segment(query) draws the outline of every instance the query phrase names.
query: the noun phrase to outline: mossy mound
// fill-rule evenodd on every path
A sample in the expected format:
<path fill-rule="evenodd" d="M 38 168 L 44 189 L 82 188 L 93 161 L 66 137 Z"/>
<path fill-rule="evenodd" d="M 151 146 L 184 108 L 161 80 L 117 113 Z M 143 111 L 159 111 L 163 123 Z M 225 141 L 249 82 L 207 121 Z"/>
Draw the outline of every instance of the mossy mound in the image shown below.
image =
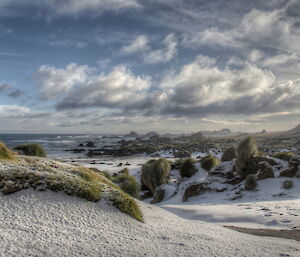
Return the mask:
<path fill-rule="evenodd" d="M 236 158 L 237 156 L 237 149 L 234 147 L 230 147 L 226 149 L 225 150 L 221 158 L 221 161 L 224 162 L 226 161 L 230 161 Z"/>
<path fill-rule="evenodd" d="M 156 160 L 151 160 L 146 163 L 142 166 L 141 183 L 141 184 L 145 186 L 150 190 L 153 195 L 154 193 L 156 188 L 162 184 L 163 184 L 168 182 L 168 178 L 171 167 L 169 161 L 163 158 Z"/>
<path fill-rule="evenodd" d="M 40 191 L 50 190 L 63 192 L 67 194 L 83 198 L 89 201 L 96 202 L 102 199 L 106 199 L 123 212 L 128 214 L 138 220 L 143 221 L 142 213 L 139 208 L 137 202 L 130 196 L 122 191 L 119 187 L 103 176 L 100 173 L 84 167 L 70 165 L 61 163 L 47 159 L 43 159 L 32 157 L 19 157 L 18 160 L 10 165 L 3 166 L 0 172 L 0 191 L 4 194 L 10 194 L 25 189 L 31 188 Z"/>
<path fill-rule="evenodd" d="M 140 186 L 138 182 L 136 181 L 135 177 L 128 174 L 129 173 L 124 172 L 116 176 L 111 177 L 111 181 L 119 186 L 124 192 L 137 199 L 140 199 Z"/>
<path fill-rule="evenodd" d="M 291 189 L 293 186 L 293 181 L 289 180 L 285 180 L 287 181 L 283 181 L 282 186 L 284 189 Z"/>
<path fill-rule="evenodd" d="M 180 167 L 180 173 L 181 177 L 190 177 L 194 175 L 197 171 L 197 170 L 195 166 L 196 160 L 195 160 L 191 158 L 186 158 L 188 159 L 183 160 Z"/>
<path fill-rule="evenodd" d="M 38 144 L 23 144 L 25 145 L 20 145 L 15 147 L 14 150 L 20 151 L 23 154 L 29 156 L 46 157 L 46 153 L 42 146 Z"/>
<path fill-rule="evenodd" d="M 213 156 L 212 155 L 209 155 L 205 156 L 205 157 L 201 159 L 200 164 L 201 162 L 201 167 L 206 170 L 208 171 L 212 169 L 214 167 L 219 164 L 219 160 Z"/>
<path fill-rule="evenodd" d="M 0 160 L 13 160 L 14 158 L 14 156 L 12 152 L 1 142 L 0 143 Z"/>
<path fill-rule="evenodd" d="M 250 174 L 251 175 L 248 175 L 245 179 L 245 189 L 248 190 L 253 190 L 257 187 L 257 183 L 255 178 L 254 176 Z"/>
<path fill-rule="evenodd" d="M 237 151 L 237 158 L 235 164 L 235 169 L 237 172 L 238 173 L 242 173 L 245 167 L 247 162 L 250 158 L 252 156 L 254 156 L 258 154 L 258 152 L 256 144 L 253 138 L 251 137 L 246 137 L 239 145 Z"/>
<path fill-rule="evenodd" d="M 291 159 L 294 155 L 293 153 L 289 152 L 278 152 L 273 154 L 272 153 L 272 157 L 286 161 L 290 161 Z"/>

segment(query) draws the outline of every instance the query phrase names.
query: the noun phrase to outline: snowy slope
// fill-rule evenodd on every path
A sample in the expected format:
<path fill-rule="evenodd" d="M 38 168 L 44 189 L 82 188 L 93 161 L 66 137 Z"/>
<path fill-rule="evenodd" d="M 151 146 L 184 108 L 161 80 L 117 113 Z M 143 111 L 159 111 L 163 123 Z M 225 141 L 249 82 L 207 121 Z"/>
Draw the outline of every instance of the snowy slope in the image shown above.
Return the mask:
<path fill-rule="evenodd" d="M 183 219 L 171 213 L 156 206 L 140 203 L 145 216 L 146 223 L 142 223 L 135 220 L 102 202 L 94 203 L 59 193 L 25 190 L 8 196 L 0 196 L 0 256 L 117 256 L 162 256 L 166 257 L 171 256 L 252 256 L 290 256 L 294 257 L 299 256 L 300 250 L 299 242 L 292 240 L 267 237 L 263 238 L 256 236 L 241 233 L 215 225 L 192 220 Z"/>

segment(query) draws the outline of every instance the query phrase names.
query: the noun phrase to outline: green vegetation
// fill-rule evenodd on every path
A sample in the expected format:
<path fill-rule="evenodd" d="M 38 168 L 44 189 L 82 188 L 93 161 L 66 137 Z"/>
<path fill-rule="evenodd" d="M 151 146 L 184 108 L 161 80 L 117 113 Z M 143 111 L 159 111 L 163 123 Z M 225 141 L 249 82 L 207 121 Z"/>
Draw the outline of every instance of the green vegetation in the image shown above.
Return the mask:
<path fill-rule="evenodd" d="M 237 151 L 237 158 L 235 164 L 235 168 L 238 173 L 242 173 L 244 168 L 245 168 L 246 164 L 250 157 L 256 155 L 258 152 L 256 144 L 253 138 L 252 137 L 248 137 L 242 141 L 239 145 Z"/>
<path fill-rule="evenodd" d="M 25 155 L 29 156 L 46 157 L 46 155 L 45 151 L 42 146 L 41 146 L 37 144 L 26 144 L 24 145 L 20 145 L 14 148 L 15 150 L 20 151 Z"/>
<path fill-rule="evenodd" d="M 290 160 L 294 155 L 293 153 L 289 152 L 279 152 L 272 154 L 272 157 L 283 160 L 287 161 L 291 161 Z"/>
<path fill-rule="evenodd" d="M 134 176 L 132 176 L 128 174 L 128 170 L 127 168 L 127 173 L 122 173 L 119 175 L 111 177 L 111 181 L 116 184 L 125 192 L 135 198 L 138 199 L 140 198 L 140 186 L 137 182 Z"/>
<path fill-rule="evenodd" d="M 236 158 L 237 156 L 237 149 L 234 147 L 230 147 L 226 149 L 225 150 L 221 158 L 221 161 L 224 162 L 226 161 L 230 161 Z"/>
<path fill-rule="evenodd" d="M 287 181 L 283 181 L 282 186 L 284 189 L 291 189 L 293 186 L 293 181 L 289 180 L 285 180 Z"/>
<path fill-rule="evenodd" d="M 213 156 L 212 155 L 209 155 L 205 156 L 205 157 L 201 159 L 200 164 L 201 162 L 201 167 L 206 170 L 208 171 L 212 169 L 214 167 L 219 164 L 219 160 Z"/>
<path fill-rule="evenodd" d="M 146 163 L 142 166 L 141 183 L 141 184 L 146 186 L 151 192 L 153 194 L 156 188 L 156 187 L 161 186 L 160 185 L 168 182 L 168 178 L 171 167 L 169 161 L 163 158 L 156 160 L 151 160 Z"/>
<path fill-rule="evenodd" d="M 190 177 L 194 175 L 197 171 L 197 170 L 195 166 L 196 161 L 195 160 L 191 158 L 187 158 L 182 161 L 180 168 L 180 173 L 181 177 Z"/>
<path fill-rule="evenodd" d="M 42 162 L 38 159 L 33 159 L 31 162 L 27 157 L 19 160 L 20 163 L 13 169 L 3 170 L 0 175 L 0 180 L 2 183 L 3 188 L 1 190 L 3 194 L 10 194 L 25 189 L 32 188 L 41 191 L 48 190 L 59 191 L 85 199 L 89 201 L 96 202 L 103 198 L 108 200 L 121 211 L 128 214 L 138 220 L 143 221 L 142 214 L 136 201 L 100 173 L 87 168 L 68 165 L 63 165 L 57 162 L 53 162 L 49 161 L 49 163 Z"/>
<path fill-rule="evenodd" d="M 256 180 L 254 176 L 250 174 L 251 175 L 248 175 L 245 179 L 245 189 L 248 190 L 254 190 L 256 188 L 257 184 Z"/>
<path fill-rule="evenodd" d="M 1 142 L 0 143 L 0 160 L 13 160 L 14 158 L 14 156 L 12 152 Z"/>

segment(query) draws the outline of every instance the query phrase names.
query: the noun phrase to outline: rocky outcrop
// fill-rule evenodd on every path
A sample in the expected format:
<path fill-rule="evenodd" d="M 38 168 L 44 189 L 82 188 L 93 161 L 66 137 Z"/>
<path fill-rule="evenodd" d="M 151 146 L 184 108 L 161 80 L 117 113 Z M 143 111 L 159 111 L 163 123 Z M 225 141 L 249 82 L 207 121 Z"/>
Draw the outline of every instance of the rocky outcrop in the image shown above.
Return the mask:
<path fill-rule="evenodd" d="M 210 191 L 210 188 L 208 187 L 206 182 L 201 182 L 203 183 L 197 183 L 189 185 L 185 190 L 182 200 L 183 202 L 187 201 L 190 197 L 197 196 L 207 191 Z"/>
<path fill-rule="evenodd" d="M 296 177 L 294 176 L 300 177 L 300 168 L 299 170 L 300 162 L 300 156 L 294 156 L 290 159 L 289 163 L 289 167 L 281 172 L 280 175 L 280 176 L 285 177 Z"/>
<path fill-rule="evenodd" d="M 266 168 L 260 170 L 257 177 L 259 179 L 273 178 L 275 177 L 273 169 L 271 166 L 269 166 L 265 167 Z"/>

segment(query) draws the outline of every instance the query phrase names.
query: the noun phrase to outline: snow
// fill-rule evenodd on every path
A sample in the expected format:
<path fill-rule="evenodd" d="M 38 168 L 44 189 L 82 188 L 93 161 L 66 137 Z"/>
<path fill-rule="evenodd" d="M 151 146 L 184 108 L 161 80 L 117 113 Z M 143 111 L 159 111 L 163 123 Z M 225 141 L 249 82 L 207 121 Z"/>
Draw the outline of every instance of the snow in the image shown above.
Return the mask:
<path fill-rule="evenodd" d="M 288 162 L 278 159 L 272 158 L 279 164 L 273 167 L 276 178 L 258 180 L 257 190 L 253 191 L 244 191 L 241 198 L 233 201 L 232 199 L 243 185 L 239 187 L 221 183 L 227 179 L 212 177 L 208 180 L 210 188 L 221 189 L 227 186 L 227 190 L 223 192 L 207 192 L 196 197 L 190 198 L 187 203 L 182 203 L 182 197 L 185 189 L 189 184 L 194 183 L 207 181 L 207 176 L 208 172 L 201 168 L 199 163 L 197 163 L 198 172 L 190 178 L 181 179 L 178 170 L 172 170 L 171 175 L 170 184 L 162 186 L 166 191 L 165 199 L 157 205 L 183 218 L 225 225 L 233 225 L 251 228 L 271 228 L 300 229 L 300 178 L 292 178 L 278 177 L 280 172 L 288 166 Z M 141 165 L 150 159 L 147 157 L 129 157 L 121 159 L 114 159 L 114 165 L 105 166 L 105 169 L 111 173 L 120 171 L 123 167 L 114 167 L 120 162 L 126 163 L 127 161 L 133 165 L 127 167 L 130 174 L 135 176 L 139 182 L 140 176 Z M 292 180 L 294 184 L 294 188 L 287 190 L 282 188 L 282 182 L 286 180 Z M 224 172 L 231 169 L 234 161 L 220 163 L 223 167 Z M 149 203 L 152 199 L 146 199 L 145 202 Z M 195 155 L 201 155 L 200 152 Z M 178 194 L 174 195 L 175 191 Z"/>
<path fill-rule="evenodd" d="M 287 239 L 266 237 L 263 238 L 234 231 L 220 226 L 191 219 L 184 219 L 156 206 L 140 203 L 145 216 L 145 223 L 138 222 L 103 202 L 93 203 L 74 197 L 67 196 L 61 193 L 47 192 L 38 192 L 30 190 L 25 190 L 8 196 L 0 196 L 0 256 L 130 256 L 173 256 L 253 256 L 290 256 L 294 257 L 299 256 L 300 251 L 299 242 Z"/>

